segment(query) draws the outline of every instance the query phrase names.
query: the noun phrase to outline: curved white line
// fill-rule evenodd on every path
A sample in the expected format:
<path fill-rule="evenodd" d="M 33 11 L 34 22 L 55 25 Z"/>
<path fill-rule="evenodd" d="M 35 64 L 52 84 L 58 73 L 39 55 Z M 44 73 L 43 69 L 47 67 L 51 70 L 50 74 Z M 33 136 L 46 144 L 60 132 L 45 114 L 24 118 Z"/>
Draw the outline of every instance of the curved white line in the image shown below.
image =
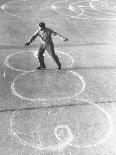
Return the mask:
<path fill-rule="evenodd" d="M 82 148 L 94 147 L 99 146 L 105 143 L 106 141 L 107 143 L 107 141 L 110 137 L 113 131 L 113 122 L 111 117 L 107 111 L 103 108 L 99 106 L 94 103 L 91 102 L 91 101 L 84 99 L 81 100 L 91 104 L 95 106 L 99 109 L 100 109 L 101 112 L 105 114 L 107 118 L 109 123 L 109 127 L 108 132 L 105 137 L 101 140 L 100 140 L 94 144 L 90 145 L 92 144 L 88 145 L 90 144 L 86 145 L 80 145 L 82 146 L 78 145 L 74 145 L 72 146 L 79 148 L 77 147 Z"/>
<path fill-rule="evenodd" d="M 71 130 L 68 125 L 57 125 L 54 130 L 54 134 L 59 142 L 64 142 L 62 140 L 57 133 L 57 130 L 60 129 L 65 128 L 67 131 L 69 136 L 67 138 L 66 142 L 69 143 L 73 140 L 73 135 L 71 131 Z"/>
<path fill-rule="evenodd" d="M 13 1 L 9 2 L 8 2 L 2 5 L 1 8 L 4 12 L 5 13 L 8 15 L 13 16 L 18 18 L 22 18 L 26 21 L 34 20 L 43 19 L 40 17 L 41 18 L 37 17 L 38 18 L 31 17 L 27 18 L 29 17 L 23 17 L 19 15 L 17 15 L 6 10 L 5 7 L 6 7 L 12 3 L 13 2 L 14 2 L 16 1 Z M 46 20 L 50 21 L 51 20 L 52 21 L 57 19 L 55 18 L 51 19 L 45 18 L 42 20 Z M 65 19 L 69 19 L 67 18 L 62 18 Z M 27 0 L 23 0 L 25 1 Z M 52 8 L 51 7 L 51 9 L 52 9 Z"/>
<path fill-rule="evenodd" d="M 11 66 L 9 62 L 10 57 L 11 57 L 17 54 L 24 53 L 33 53 L 33 54 L 37 59 L 36 53 L 38 52 L 36 51 L 32 51 L 24 52 L 26 51 L 21 51 L 19 52 L 18 52 L 11 54 L 7 56 L 4 62 L 6 66 L 15 71 L 26 72 L 27 73 L 32 72 L 35 70 L 30 70 L 30 71 L 18 69 Z M 67 65 L 67 69 L 69 67 L 72 67 L 74 63 L 74 58 L 70 55 L 66 53 L 59 51 L 56 50 L 56 53 L 59 53 L 68 57 L 69 57 L 70 61 L 71 59 L 71 64 L 68 66 Z"/>
<path fill-rule="evenodd" d="M 51 146 L 44 146 L 46 147 L 39 145 L 29 144 L 29 143 L 20 138 L 14 130 L 13 127 L 13 123 L 15 118 L 18 114 L 20 112 L 17 112 L 25 106 L 24 104 L 23 106 L 22 106 L 15 111 L 12 115 L 9 122 L 10 126 L 10 131 L 11 135 L 13 135 L 19 143 L 20 143 L 25 146 L 31 147 L 35 149 L 37 149 L 43 151 L 60 151 L 61 149 L 61 151 L 67 147 L 69 146 L 69 142 L 68 141 L 61 143 L 63 142 L 56 144 L 55 144 Z M 30 103 L 26 105 L 32 104 L 33 103 Z"/>
<path fill-rule="evenodd" d="M 87 20 L 85 19 L 90 20 L 98 20 L 103 21 L 101 20 L 110 21 L 115 21 L 116 19 L 116 17 L 111 17 L 113 18 L 109 17 L 95 17 L 87 15 L 86 14 L 85 10 L 84 12 L 84 7 L 83 9 L 81 8 L 82 13 L 81 13 L 78 15 L 73 16 L 65 14 L 60 11 L 59 12 L 57 8 L 54 4 L 67 2 L 70 3 L 66 0 L 62 1 L 56 2 L 52 4 L 50 5 L 52 5 L 50 9 L 52 9 L 63 16 L 66 16 L 62 18 L 65 19 L 66 19 L 66 20 L 70 18 L 75 19 L 83 19 Z M 9 2 L 8 2 L 2 5 L 1 8 L 6 14 L 20 18 L 21 18 L 21 16 L 16 15 L 7 11 L 6 9 L 5 11 L 5 7 L 11 3 L 11 2 L 15 2 L 13 1 Z M 39 18 L 33 18 L 29 17 L 31 18 L 22 17 L 23 19 L 29 21 L 29 20 L 33 20 L 42 19 L 38 17 Z M 69 4 L 69 8 L 66 9 L 68 9 L 75 13 L 78 13 L 75 11 L 74 10 Z M 104 14 L 113 16 L 116 14 L 104 12 Z M 92 0 L 91 2 L 87 0 L 86 3 L 87 1 L 90 5 L 90 8 L 93 8 L 92 4 Z M 107 7 L 107 4 L 109 7 L 108 2 L 110 1 L 106 0 L 104 3 Z M 50 19 L 46 18 L 43 20 L 57 20 L 54 18 L 55 19 Z M 110 8 L 113 12 L 115 10 L 113 10 Z M 75 3 L 77 2 L 72 2 Z M 103 5 L 102 3 L 101 5 Z M 103 1 L 102 2 L 103 4 Z"/>
<path fill-rule="evenodd" d="M 79 95 L 85 90 L 86 84 L 82 76 L 77 73 L 72 71 L 68 71 L 67 73 L 70 73 L 77 77 L 81 82 L 82 83 L 82 87 L 80 91 L 78 93 L 74 93 L 74 95 L 72 96 L 65 97 L 53 98 L 49 99 L 45 98 L 34 98 L 36 99 L 25 97 L 18 93 L 17 92 L 15 89 L 15 84 L 18 78 L 19 79 L 22 75 L 23 77 L 26 73 L 21 74 L 15 78 L 14 79 L 11 85 L 11 90 L 14 95 L 23 100 L 34 101 L 41 101 L 52 100 L 56 100 L 69 99 L 75 97 Z"/>
<path fill-rule="evenodd" d="M 112 133 L 113 129 L 113 124 L 112 119 L 108 112 L 103 108 L 88 100 L 84 99 L 76 99 L 75 97 L 75 100 L 88 103 L 92 105 L 97 107 L 101 112 L 105 114 L 108 120 L 109 126 L 108 132 L 106 136 L 101 140 L 99 140 L 99 141 L 95 143 L 97 144 L 83 145 L 76 145 L 73 143 L 74 135 L 72 135 L 72 133 L 70 129 L 69 129 L 67 125 L 58 125 L 55 129 L 54 131 L 57 136 L 56 129 L 59 127 L 66 127 L 70 130 L 68 130 L 71 135 L 71 137 L 68 141 L 64 143 L 65 142 L 62 142 L 57 145 L 53 145 L 49 147 L 48 145 L 48 147 L 44 147 L 40 145 L 28 144 L 30 143 L 26 142 L 19 137 L 16 133 L 13 128 L 13 123 L 15 118 L 19 113 L 18 111 L 24 107 L 25 105 L 22 106 L 15 111 L 10 118 L 9 125 L 10 123 L 10 132 L 17 140 L 19 142 L 22 144 L 33 148 L 36 149 L 43 151 L 43 150 L 48 151 L 59 151 L 64 149 L 69 146 L 72 146 L 76 148 L 82 148 L 95 147 L 101 145 L 106 142 L 107 142 L 107 141 L 110 137 Z M 32 104 L 33 103 L 28 103 L 27 105 Z"/>

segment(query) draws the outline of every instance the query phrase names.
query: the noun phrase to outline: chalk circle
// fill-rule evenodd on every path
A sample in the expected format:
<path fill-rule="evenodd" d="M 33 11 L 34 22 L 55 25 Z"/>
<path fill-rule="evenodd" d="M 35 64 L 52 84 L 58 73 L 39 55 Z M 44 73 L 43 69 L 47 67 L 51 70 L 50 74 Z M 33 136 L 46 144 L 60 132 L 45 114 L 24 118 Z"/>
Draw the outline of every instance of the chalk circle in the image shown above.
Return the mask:
<path fill-rule="evenodd" d="M 58 100 L 71 98 L 80 94 L 84 91 L 86 85 L 84 80 L 82 76 L 75 72 L 71 71 L 57 71 L 51 70 L 53 71 L 47 70 L 45 71 L 43 70 L 39 71 L 31 72 L 21 74 L 14 79 L 12 84 L 11 85 L 11 89 L 13 94 L 20 98 L 24 100 L 33 101 L 55 100 Z"/>
<path fill-rule="evenodd" d="M 73 140 L 73 136 L 70 128 L 68 127 L 70 126 L 64 125 L 60 125 L 56 126 L 54 130 L 54 134 L 59 142 L 63 142 L 64 141 L 69 142 Z"/>
<path fill-rule="evenodd" d="M 25 51 L 22 51 L 18 52 L 11 54 L 7 56 L 4 62 L 6 66 L 13 70 L 17 71 L 26 72 L 31 72 L 35 70 L 36 70 L 36 68 L 40 65 L 39 62 L 38 58 L 37 57 L 37 52 L 39 51 L 31 51 L 29 52 Z M 61 51 L 56 51 L 56 53 L 58 56 L 61 62 L 62 66 L 62 68 L 71 68 L 73 65 L 74 61 L 73 57 L 66 53 Z M 45 53 L 45 59 L 46 67 L 49 68 L 57 68 L 56 64 L 46 51 Z"/>
<path fill-rule="evenodd" d="M 46 20 L 53 20 L 60 19 L 58 20 L 64 19 L 68 19 L 59 14 L 55 11 L 54 10 L 53 8 L 52 10 L 52 2 L 47 0 L 47 1 L 40 2 L 42 1 L 40 0 L 14 0 L 7 3 L 4 3 L 1 7 L 1 8 L 6 14 L 17 17 L 17 18 L 21 18 L 25 20 L 35 20 L 39 19 Z"/>
<path fill-rule="evenodd" d="M 10 131 L 11 135 L 15 138 L 15 140 L 23 145 L 31 147 L 35 149 L 46 151 L 59 151 L 69 147 L 69 146 L 77 148 L 81 148 L 90 147 L 101 145 L 107 141 L 111 135 L 113 126 L 112 125 L 112 120 L 110 116 L 106 110 L 101 107 L 86 100 L 71 99 L 68 106 L 67 107 L 66 103 L 61 102 L 61 106 L 57 106 L 53 108 L 51 107 L 40 107 L 38 103 L 30 103 L 26 105 L 24 105 L 15 111 L 12 115 L 10 119 Z M 55 101 L 54 104 L 56 104 Z"/>

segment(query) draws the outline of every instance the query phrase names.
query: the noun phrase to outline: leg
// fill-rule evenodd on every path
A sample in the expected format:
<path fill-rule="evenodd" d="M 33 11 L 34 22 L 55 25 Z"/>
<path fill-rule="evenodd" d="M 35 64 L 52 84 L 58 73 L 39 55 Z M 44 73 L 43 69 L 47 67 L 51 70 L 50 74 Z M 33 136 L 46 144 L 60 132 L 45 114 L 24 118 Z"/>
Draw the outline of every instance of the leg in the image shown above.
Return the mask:
<path fill-rule="evenodd" d="M 47 51 L 52 57 L 56 63 L 58 67 L 59 71 L 61 68 L 61 64 L 58 57 L 55 53 L 54 49 L 54 45 L 52 44 L 53 45 L 48 45 L 46 49 Z"/>
<path fill-rule="evenodd" d="M 44 56 L 43 55 L 45 51 L 45 48 L 41 46 L 40 46 L 38 54 L 38 58 L 40 63 L 40 67 L 37 68 L 40 69 L 38 68 L 42 69 L 41 68 L 45 69 L 46 67 L 44 61 Z"/>

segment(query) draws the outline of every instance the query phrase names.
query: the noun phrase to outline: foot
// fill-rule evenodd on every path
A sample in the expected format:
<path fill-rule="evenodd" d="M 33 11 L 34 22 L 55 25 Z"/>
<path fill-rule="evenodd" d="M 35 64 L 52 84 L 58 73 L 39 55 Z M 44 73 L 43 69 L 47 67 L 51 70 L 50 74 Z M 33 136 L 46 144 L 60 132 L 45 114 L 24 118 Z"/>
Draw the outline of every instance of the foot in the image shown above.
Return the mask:
<path fill-rule="evenodd" d="M 58 66 L 58 70 L 62 69 L 61 68 L 61 64 L 59 65 Z"/>
<path fill-rule="evenodd" d="M 36 68 L 38 69 L 36 70 L 42 70 L 46 69 L 46 67 L 42 67 L 40 66 Z"/>

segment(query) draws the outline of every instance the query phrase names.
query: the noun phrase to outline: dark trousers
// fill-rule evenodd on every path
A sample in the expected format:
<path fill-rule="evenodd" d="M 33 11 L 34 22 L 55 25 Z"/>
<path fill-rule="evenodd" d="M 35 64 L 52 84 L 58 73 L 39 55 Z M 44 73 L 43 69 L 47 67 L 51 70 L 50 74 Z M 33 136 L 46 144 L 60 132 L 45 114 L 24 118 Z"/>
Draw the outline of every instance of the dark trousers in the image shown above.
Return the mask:
<path fill-rule="evenodd" d="M 40 45 L 40 47 L 38 53 L 38 57 L 40 64 L 41 67 L 43 68 L 47 67 L 45 65 L 44 58 L 43 53 L 44 55 L 45 50 L 49 53 L 55 62 L 56 62 L 57 66 L 60 66 L 61 64 L 58 57 L 55 53 L 54 49 L 54 45 L 53 44 L 47 45 L 42 45 L 44 44 Z"/>

